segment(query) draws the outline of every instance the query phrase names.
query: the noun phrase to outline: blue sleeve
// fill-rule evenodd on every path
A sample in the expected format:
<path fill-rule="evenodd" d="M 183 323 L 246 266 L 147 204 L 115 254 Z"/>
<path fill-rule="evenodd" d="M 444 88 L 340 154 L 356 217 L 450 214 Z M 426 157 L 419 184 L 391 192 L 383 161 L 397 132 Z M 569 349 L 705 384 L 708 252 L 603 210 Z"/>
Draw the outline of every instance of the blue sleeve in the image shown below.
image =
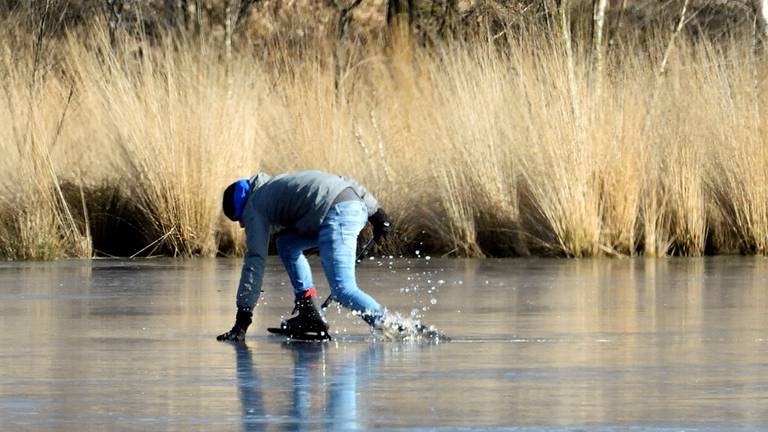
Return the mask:
<path fill-rule="evenodd" d="M 245 254 L 239 285 L 237 292 L 237 305 L 238 309 L 244 309 L 253 310 L 261 292 L 262 283 L 268 251 L 270 232 L 270 226 L 267 220 L 258 212 L 251 212 L 244 221 L 244 225 L 246 232 L 246 244 L 247 250 Z"/>

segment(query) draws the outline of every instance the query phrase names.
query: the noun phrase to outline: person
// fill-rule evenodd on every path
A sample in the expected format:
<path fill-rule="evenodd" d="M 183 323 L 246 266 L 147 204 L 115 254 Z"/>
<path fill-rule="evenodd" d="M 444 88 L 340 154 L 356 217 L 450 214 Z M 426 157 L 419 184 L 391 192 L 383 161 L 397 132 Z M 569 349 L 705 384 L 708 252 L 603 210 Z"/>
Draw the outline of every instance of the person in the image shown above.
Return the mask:
<path fill-rule="evenodd" d="M 309 264 L 303 251 L 318 246 L 322 266 L 330 286 L 332 299 L 358 314 L 366 323 L 375 328 L 383 325 L 385 310 L 376 300 L 358 287 L 355 276 L 357 238 L 368 221 L 372 224 L 374 241 L 386 239 L 392 228 L 391 221 L 374 196 L 354 179 L 318 171 L 305 171 L 274 176 L 261 172 L 249 179 L 241 179 L 228 186 L 223 193 L 223 211 L 230 220 L 239 222 L 245 230 L 247 251 L 245 255 L 236 297 L 237 310 L 234 324 L 231 330 L 216 337 L 221 341 L 242 341 L 251 322 L 254 306 L 259 298 L 271 234 L 276 234 L 277 251 L 289 276 L 295 295 L 294 317 L 281 322 L 279 332 L 290 337 L 320 339 L 328 338 L 328 326 L 319 303 Z"/>

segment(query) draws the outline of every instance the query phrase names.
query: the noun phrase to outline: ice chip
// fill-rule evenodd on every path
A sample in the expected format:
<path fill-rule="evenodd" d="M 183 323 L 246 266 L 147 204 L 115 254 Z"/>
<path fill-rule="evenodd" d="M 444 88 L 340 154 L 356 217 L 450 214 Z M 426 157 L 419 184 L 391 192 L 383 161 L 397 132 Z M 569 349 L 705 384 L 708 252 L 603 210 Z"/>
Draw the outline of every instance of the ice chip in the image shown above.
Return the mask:
<path fill-rule="evenodd" d="M 419 310 L 413 309 L 409 318 L 404 317 L 398 313 L 386 312 L 377 322 L 372 328 L 373 334 L 386 340 L 395 341 L 409 341 L 414 342 L 418 341 L 434 343 L 445 342 L 450 341 L 450 338 L 446 336 L 434 327 L 423 324 L 418 318 Z"/>

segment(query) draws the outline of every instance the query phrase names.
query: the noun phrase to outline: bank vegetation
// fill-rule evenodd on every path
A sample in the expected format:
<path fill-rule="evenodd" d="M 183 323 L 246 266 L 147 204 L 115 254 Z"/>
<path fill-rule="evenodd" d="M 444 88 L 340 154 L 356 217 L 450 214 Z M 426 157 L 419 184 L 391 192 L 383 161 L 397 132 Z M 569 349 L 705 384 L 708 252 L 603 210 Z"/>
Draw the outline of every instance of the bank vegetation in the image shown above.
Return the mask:
<path fill-rule="evenodd" d="M 321 11 L 267 7 L 261 2 L 228 2 L 208 10 L 168 1 L 143 11 L 136 3 L 112 1 L 75 13 L 50 0 L 4 10 L 0 30 L 0 254 L 7 259 L 148 255 L 207 256 L 242 254 L 242 232 L 220 214 L 220 193 L 231 181 L 263 170 L 272 174 L 313 168 L 353 176 L 369 187 L 396 221 L 396 232 L 380 252 L 412 255 L 416 250 L 458 256 L 648 256 L 768 253 L 768 71 L 761 4 L 727 7 L 717 2 L 672 1 L 655 11 L 599 0 L 587 2 L 440 2 L 429 11 L 422 2 L 336 2 Z"/>

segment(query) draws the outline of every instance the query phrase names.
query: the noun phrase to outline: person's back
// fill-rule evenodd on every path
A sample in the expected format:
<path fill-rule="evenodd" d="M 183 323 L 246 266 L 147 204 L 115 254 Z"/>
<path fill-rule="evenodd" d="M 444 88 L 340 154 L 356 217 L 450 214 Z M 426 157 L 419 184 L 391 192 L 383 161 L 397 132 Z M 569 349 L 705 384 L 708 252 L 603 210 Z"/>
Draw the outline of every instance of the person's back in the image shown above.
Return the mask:
<path fill-rule="evenodd" d="M 270 178 L 261 184 L 255 184 L 244 210 L 244 214 L 257 210 L 270 224 L 286 228 L 292 228 L 301 233 L 308 234 L 317 232 L 321 222 L 334 200 L 344 189 L 351 188 L 359 197 L 365 201 L 371 215 L 378 208 L 378 204 L 369 193 L 352 179 L 318 171 L 304 171 L 283 174 Z"/>

